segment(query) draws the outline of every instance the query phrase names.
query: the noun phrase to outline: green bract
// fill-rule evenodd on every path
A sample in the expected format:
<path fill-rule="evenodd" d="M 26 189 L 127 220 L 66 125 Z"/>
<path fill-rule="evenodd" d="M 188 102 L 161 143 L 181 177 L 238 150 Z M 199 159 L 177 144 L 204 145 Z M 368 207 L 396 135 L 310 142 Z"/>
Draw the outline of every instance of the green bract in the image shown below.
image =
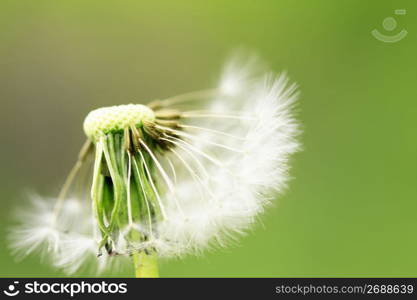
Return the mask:
<path fill-rule="evenodd" d="M 138 245 L 142 244 L 153 238 L 155 225 L 163 216 L 163 207 L 159 198 L 160 186 L 155 180 L 157 167 L 155 153 L 163 151 L 164 144 L 158 143 L 155 137 L 164 134 L 155 128 L 155 114 L 148 106 L 129 104 L 97 109 L 89 113 L 84 122 L 84 129 L 87 136 L 95 145 L 96 158 L 95 156 L 93 180 L 91 193 L 93 202 L 94 213 L 101 236 L 99 251 L 103 249 L 110 255 L 120 254 L 117 249 L 117 245 L 124 244 L 123 249 L 135 257 L 135 263 L 142 264 L 141 270 L 147 274 L 141 276 L 157 276 L 154 264 L 149 268 L 142 265 L 154 260 L 153 248 L 144 249 L 144 253 L 138 251 Z"/>

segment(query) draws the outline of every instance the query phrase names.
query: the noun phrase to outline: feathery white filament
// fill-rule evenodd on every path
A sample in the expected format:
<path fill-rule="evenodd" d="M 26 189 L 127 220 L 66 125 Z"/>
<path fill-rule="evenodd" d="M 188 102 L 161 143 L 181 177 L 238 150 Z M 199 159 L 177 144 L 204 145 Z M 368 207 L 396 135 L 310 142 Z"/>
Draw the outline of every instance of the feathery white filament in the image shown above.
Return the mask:
<path fill-rule="evenodd" d="M 236 233 L 242 233 L 250 227 L 256 217 L 272 199 L 267 194 L 273 190 L 281 192 L 285 186 L 288 179 L 288 160 L 290 155 L 298 150 L 298 144 L 295 139 L 299 132 L 297 123 L 292 115 L 291 109 L 297 97 L 294 85 L 289 86 L 285 74 L 275 77 L 271 75 L 254 76 L 252 70 L 256 69 L 255 73 L 260 69 L 253 58 L 244 63 L 234 60 L 226 66 L 219 88 L 222 94 L 213 98 L 208 111 L 192 111 L 181 114 L 185 121 L 195 118 L 208 119 L 201 122 L 187 123 L 182 128 L 198 129 L 193 135 L 174 129 L 167 129 L 165 125 L 158 127 L 183 138 L 188 141 L 166 134 L 162 139 L 170 142 L 186 153 L 197 154 L 207 159 L 203 164 L 207 174 L 207 181 L 203 186 L 211 192 L 206 194 L 204 198 L 195 198 L 201 181 L 195 182 L 183 174 L 178 179 L 177 187 L 180 203 L 184 211 L 184 217 L 179 216 L 170 206 L 166 207 L 168 218 L 159 224 L 158 232 L 161 238 L 173 243 L 167 256 L 177 253 L 198 252 L 216 242 L 221 245 Z M 187 245 L 185 249 L 181 247 L 176 250 L 176 245 Z M 196 158 L 190 156 L 191 161 Z"/>

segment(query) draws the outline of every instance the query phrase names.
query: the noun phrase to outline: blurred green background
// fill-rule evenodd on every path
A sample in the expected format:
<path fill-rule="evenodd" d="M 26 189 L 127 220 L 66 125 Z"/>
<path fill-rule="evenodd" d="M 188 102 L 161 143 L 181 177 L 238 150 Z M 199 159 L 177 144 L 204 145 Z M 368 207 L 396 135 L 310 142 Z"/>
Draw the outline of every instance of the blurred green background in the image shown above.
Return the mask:
<path fill-rule="evenodd" d="M 55 195 L 84 140 L 82 122 L 88 111 L 101 106 L 145 101 L 212 86 L 225 58 L 236 47 L 245 46 L 256 51 L 276 70 L 288 70 L 291 79 L 299 83 L 301 93 L 299 116 L 304 128 L 302 139 L 304 151 L 294 157 L 290 188 L 264 216 L 258 226 L 237 245 L 201 256 L 162 262 L 161 276 L 240 276 L 417 276 L 417 81 L 417 22 L 415 1 L 333 1 L 329 0 L 267 1 L 45 1 L 1 0 L 0 5 L 0 179 L 1 190 L 0 231 L 0 276 L 65 276 L 33 257 L 18 263 L 10 255 L 5 239 L 13 208 L 24 200 L 26 190 L 30 189 L 46 195 Z M 397 43 L 383 43 L 370 34 L 375 29 L 391 37 L 405 28 L 409 35 Z M 386 17 L 394 17 L 398 26 L 390 32 L 381 24 Z M 406 9 L 406 15 L 395 15 L 394 9 Z"/>

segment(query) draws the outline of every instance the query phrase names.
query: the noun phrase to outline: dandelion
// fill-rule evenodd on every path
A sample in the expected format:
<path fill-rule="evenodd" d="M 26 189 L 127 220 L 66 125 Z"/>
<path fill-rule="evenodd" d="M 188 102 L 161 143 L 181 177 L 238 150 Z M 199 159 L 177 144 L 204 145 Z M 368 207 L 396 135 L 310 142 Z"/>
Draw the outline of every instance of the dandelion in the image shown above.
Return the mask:
<path fill-rule="evenodd" d="M 52 201 L 33 196 L 33 207 L 28 207 L 19 216 L 21 224 L 11 230 L 11 245 L 18 256 L 25 256 L 39 249 L 56 266 L 71 274 L 93 265 L 98 273 L 108 268 L 112 271 L 124 256 L 133 262 L 137 277 L 158 277 L 158 258 L 200 253 L 205 249 L 226 245 L 238 235 L 246 232 L 278 192 L 283 191 L 288 180 L 288 158 L 300 148 L 296 140 L 299 130 L 291 110 L 297 98 L 296 86 L 289 84 L 285 74 L 277 75 L 266 73 L 259 62 L 253 57 L 232 58 L 226 65 L 216 88 L 184 94 L 162 100 L 155 100 L 146 105 L 132 104 L 100 108 L 89 113 L 83 123 L 87 140 L 58 197 Z M 77 189 L 82 191 L 79 196 L 73 197 Z M 89 161 L 93 175 L 88 176 Z M 85 197 L 86 185 L 89 189 L 89 195 Z"/>

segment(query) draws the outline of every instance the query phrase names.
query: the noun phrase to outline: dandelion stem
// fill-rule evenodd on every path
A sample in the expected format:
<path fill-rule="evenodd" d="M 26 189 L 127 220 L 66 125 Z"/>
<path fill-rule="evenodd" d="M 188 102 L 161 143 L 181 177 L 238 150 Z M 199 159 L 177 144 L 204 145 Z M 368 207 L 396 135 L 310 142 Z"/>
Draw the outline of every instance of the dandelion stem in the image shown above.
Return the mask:
<path fill-rule="evenodd" d="M 158 264 L 157 255 L 155 252 L 151 252 L 141 251 L 142 252 L 137 252 L 133 254 L 133 260 L 135 268 L 135 277 L 138 278 L 158 278 L 159 276 Z"/>

